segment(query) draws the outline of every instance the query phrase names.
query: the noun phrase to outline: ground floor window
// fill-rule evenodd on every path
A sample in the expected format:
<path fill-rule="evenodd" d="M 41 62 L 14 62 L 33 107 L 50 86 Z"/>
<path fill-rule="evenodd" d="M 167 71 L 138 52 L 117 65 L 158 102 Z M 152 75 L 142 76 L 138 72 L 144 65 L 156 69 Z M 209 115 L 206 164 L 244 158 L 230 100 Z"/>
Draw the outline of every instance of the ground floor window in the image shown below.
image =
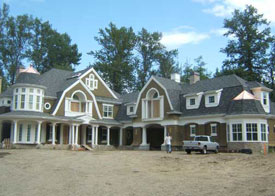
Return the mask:
<path fill-rule="evenodd" d="M 23 124 L 20 124 L 19 127 L 19 142 L 23 141 L 22 140 L 23 130 Z"/>
<path fill-rule="evenodd" d="M 211 124 L 211 136 L 217 136 L 217 124 Z"/>
<path fill-rule="evenodd" d="M 38 133 L 38 125 L 36 125 L 35 132 L 35 141 L 37 141 Z"/>
<path fill-rule="evenodd" d="M 266 125 L 265 124 L 261 124 L 261 140 L 263 141 L 267 141 L 266 130 Z"/>
<path fill-rule="evenodd" d="M 242 141 L 242 124 L 232 124 L 232 136 L 233 136 L 232 140 L 235 141 Z"/>
<path fill-rule="evenodd" d="M 258 139 L 257 127 L 257 123 L 247 123 L 246 125 L 246 129 L 247 141 L 257 141 Z"/>
<path fill-rule="evenodd" d="M 87 141 L 90 142 L 92 141 L 92 129 L 93 128 L 89 127 L 87 129 Z"/>
<path fill-rule="evenodd" d="M 28 124 L 27 131 L 27 142 L 31 141 L 30 140 L 31 134 L 31 124 Z"/>
<path fill-rule="evenodd" d="M 196 134 L 196 125 L 190 125 L 190 136 L 195 136 Z"/>

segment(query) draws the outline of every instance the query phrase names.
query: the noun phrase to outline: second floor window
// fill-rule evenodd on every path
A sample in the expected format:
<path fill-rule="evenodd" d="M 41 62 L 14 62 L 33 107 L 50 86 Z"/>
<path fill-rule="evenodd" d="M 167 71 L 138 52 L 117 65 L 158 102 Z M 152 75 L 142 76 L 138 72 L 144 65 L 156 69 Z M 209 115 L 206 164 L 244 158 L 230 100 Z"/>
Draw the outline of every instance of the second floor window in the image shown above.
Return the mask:
<path fill-rule="evenodd" d="M 209 96 L 209 103 L 215 103 L 215 96 Z"/>
<path fill-rule="evenodd" d="M 88 78 L 86 78 L 86 85 L 92 90 L 93 90 L 98 88 L 98 81 L 99 80 L 95 79 L 95 75 L 94 74 L 90 74 Z"/>
<path fill-rule="evenodd" d="M 103 104 L 103 117 L 106 118 L 113 118 L 113 105 L 109 105 Z"/>
<path fill-rule="evenodd" d="M 191 98 L 190 101 L 190 105 L 195 105 L 195 98 Z"/>

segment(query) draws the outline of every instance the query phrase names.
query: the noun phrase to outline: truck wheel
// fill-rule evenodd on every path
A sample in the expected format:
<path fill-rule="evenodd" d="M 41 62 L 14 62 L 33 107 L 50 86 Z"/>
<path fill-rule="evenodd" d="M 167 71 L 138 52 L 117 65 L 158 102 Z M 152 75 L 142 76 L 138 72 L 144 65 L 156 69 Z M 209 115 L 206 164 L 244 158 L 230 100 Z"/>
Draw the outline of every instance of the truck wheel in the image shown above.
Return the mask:
<path fill-rule="evenodd" d="M 207 147 L 204 147 L 201 152 L 203 154 L 207 154 Z"/>
<path fill-rule="evenodd" d="M 191 154 L 191 150 L 186 150 L 187 155 L 188 154 Z"/>
<path fill-rule="evenodd" d="M 216 147 L 215 153 L 218 153 L 219 151 L 219 147 Z"/>

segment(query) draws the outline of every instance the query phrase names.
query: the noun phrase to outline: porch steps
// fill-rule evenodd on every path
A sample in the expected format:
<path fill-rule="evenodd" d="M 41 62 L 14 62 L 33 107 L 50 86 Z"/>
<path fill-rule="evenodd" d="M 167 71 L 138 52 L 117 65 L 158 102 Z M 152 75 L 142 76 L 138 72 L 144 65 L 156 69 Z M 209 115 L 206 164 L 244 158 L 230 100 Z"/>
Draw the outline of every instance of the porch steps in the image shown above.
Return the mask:
<path fill-rule="evenodd" d="M 89 146 L 85 144 L 81 145 L 81 146 L 90 151 L 93 151 L 93 149 Z"/>

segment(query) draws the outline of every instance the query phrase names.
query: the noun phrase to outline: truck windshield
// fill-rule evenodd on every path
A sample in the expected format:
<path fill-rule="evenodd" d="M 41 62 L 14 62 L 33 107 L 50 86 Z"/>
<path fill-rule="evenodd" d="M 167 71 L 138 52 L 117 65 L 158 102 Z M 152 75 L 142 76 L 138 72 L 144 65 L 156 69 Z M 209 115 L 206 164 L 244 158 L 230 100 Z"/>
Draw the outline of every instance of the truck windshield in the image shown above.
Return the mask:
<path fill-rule="evenodd" d="M 206 137 L 195 137 L 195 141 L 208 141 L 208 138 Z"/>

